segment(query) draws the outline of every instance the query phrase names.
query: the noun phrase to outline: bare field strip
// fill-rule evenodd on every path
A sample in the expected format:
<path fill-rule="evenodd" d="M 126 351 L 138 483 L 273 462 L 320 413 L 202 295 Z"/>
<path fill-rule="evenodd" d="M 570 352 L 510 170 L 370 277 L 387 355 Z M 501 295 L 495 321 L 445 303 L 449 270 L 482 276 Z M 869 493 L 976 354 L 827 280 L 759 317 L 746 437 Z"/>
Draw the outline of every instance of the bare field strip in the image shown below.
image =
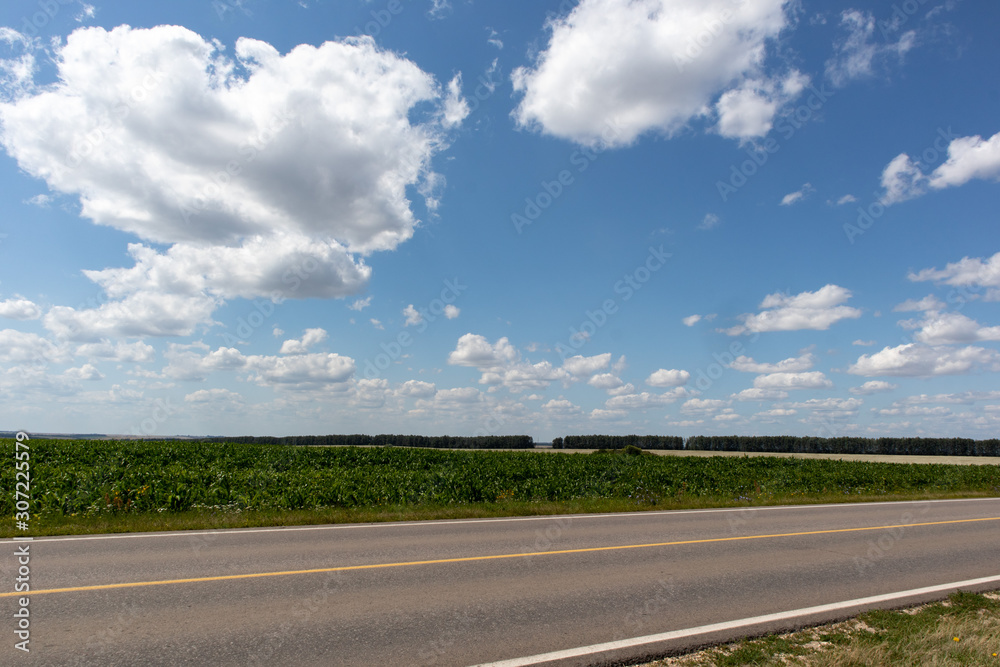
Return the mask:
<path fill-rule="evenodd" d="M 842 454 L 802 453 L 744 452 L 689 450 L 643 450 L 661 456 L 684 456 L 699 457 L 728 456 L 732 457 L 753 456 L 854 461 L 889 463 L 963 465 L 1000 465 L 1000 457 L 960 456 L 937 456 Z M 474 451 L 511 451 L 589 454 L 599 450 L 589 449 L 554 449 L 547 447 L 536 447 L 535 449 L 513 450 L 498 450 L 486 449 Z"/>

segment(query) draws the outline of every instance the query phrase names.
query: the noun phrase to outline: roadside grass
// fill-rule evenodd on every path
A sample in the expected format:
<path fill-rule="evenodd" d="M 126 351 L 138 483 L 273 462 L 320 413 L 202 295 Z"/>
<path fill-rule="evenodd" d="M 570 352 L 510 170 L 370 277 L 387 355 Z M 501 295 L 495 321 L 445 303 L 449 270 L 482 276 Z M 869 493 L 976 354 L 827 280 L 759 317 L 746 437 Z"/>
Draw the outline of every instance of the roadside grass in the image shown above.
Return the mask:
<path fill-rule="evenodd" d="M 858 495 L 847 497 L 837 494 L 812 494 L 794 492 L 786 495 L 766 494 L 737 501 L 730 497 L 708 496 L 656 499 L 589 498 L 560 501 L 524 501 L 500 500 L 492 502 L 439 505 L 402 505 L 354 508 L 282 509 L 247 510 L 229 505 L 205 507 L 183 511 L 86 515 L 67 515 L 51 514 L 32 516 L 29 532 L 15 530 L 13 523 L 0 526 L 0 537 L 75 535 L 161 531 L 237 529 L 242 528 L 488 518 L 724 508 L 761 507 L 765 506 L 904 501 L 990 497 L 996 494 L 976 492 L 960 493 L 935 492 Z"/>
<path fill-rule="evenodd" d="M 635 667 L 782 667 L 791 665 L 812 667 L 931 666 L 999 666 L 1000 662 L 1000 592 L 977 594 L 961 591 L 951 594 L 947 600 L 902 610 L 873 610 L 843 622 L 809 628 L 792 633 L 748 639 Z"/>

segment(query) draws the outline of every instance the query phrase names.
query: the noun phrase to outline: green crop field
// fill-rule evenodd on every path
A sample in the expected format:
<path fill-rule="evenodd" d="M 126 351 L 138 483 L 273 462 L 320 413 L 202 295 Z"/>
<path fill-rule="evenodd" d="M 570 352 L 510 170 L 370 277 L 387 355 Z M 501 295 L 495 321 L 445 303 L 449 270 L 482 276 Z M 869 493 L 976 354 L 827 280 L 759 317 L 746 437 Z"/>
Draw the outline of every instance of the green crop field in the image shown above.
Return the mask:
<path fill-rule="evenodd" d="M 311 516 L 298 514 L 295 523 L 376 519 L 369 511 L 383 509 L 418 512 L 402 518 L 428 518 L 427 508 L 466 508 L 463 516 L 588 511 L 960 496 L 1000 495 L 1000 466 L 921 465 L 757 457 L 659 457 L 636 450 L 587 454 L 543 454 L 527 451 L 453 451 L 380 447 L 294 447 L 283 445 L 184 442 L 31 440 L 30 448 L 30 506 L 32 534 L 42 534 L 72 523 L 74 530 L 116 530 L 116 520 L 126 530 L 171 528 L 168 517 L 196 514 L 241 515 L 239 524 L 214 521 L 210 525 L 252 525 L 255 512 L 274 525 L 282 513 L 320 512 Z M 15 476 L 14 440 L 4 440 L 5 455 L 0 458 L 0 474 L 10 489 Z M 9 492 L 0 499 L 0 506 L 9 518 L 15 516 L 14 496 Z M 0 535 L 14 534 L 12 520 L 0 530 Z M 129 518 L 156 517 L 155 522 L 122 521 Z M 370 513 L 353 518 L 350 513 L 361 509 Z"/>

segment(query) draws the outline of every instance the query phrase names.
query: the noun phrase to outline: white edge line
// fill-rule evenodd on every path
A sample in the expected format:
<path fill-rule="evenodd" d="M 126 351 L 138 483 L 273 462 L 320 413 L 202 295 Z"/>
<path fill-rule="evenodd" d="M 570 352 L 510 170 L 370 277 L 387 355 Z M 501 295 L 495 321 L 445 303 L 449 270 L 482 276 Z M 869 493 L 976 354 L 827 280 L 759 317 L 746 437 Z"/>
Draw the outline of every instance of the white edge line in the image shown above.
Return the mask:
<path fill-rule="evenodd" d="M 989 583 L 1000 583 L 1000 575 L 968 580 L 875 596 L 782 612 L 680 630 L 558 651 L 502 661 L 481 664 L 473 667 L 524 667 L 562 659 L 580 657 L 612 650 L 629 648 L 646 644 L 685 638 L 714 632 L 734 629 L 776 621 L 782 621 L 804 616 L 900 599 L 913 596 L 941 592 L 952 589 Z"/>
<path fill-rule="evenodd" d="M 234 535 L 258 533 L 311 531 L 430 526 L 527 521 L 546 521 L 569 517 L 575 519 L 588 519 L 614 517 L 619 518 L 639 518 L 653 516 L 756 511 L 794 510 L 883 506 L 910 504 L 996 501 L 1000 499 L 995 497 L 943 499 L 854 503 L 844 503 L 742 507 L 689 510 L 640 511 L 616 513 L 555 515 L 448 520 L 423 520 L 399 522 L 345 524 L 244 529 L 226 529 L 211 531 L 179 531 L 152 533 L 130 533 L 103 535 L 62 537 L 56 536 L 33 538 L 40 542 L 62 542 L 100 540 L 215 535 Z"/>

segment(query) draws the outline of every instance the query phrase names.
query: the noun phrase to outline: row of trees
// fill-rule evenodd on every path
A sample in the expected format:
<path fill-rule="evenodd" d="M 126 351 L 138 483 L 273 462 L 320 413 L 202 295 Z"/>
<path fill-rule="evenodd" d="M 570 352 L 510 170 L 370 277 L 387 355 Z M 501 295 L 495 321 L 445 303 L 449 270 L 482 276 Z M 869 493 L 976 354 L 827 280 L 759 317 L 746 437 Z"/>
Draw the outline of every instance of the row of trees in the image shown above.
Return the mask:
<path fill-rule="evenodd" d="M 685 439 L 679 436 L 641 435 L 570 435 L 553 439 L 552 447 L 556 449 L 620 449 L 630 446 L 650 450 L 683 450 L 745 452 L 912 455 L 965 456 L 1000 456 L 1000 439 L 976 440 L 964 438 L 879 438 L 839 437 L 835 438 L 784 436 L 696 436 Z M 387 446 L 464 449 L 532 449 L 535 445 L 532 437 L 527 435 L 455 436 L 380 435 L 352 434 L 278 437 L 256 436 L 218 437 L 204 439 L 210 442 L 234 442 L 279 444 L 301 446 Z"/>
<path fill-rule="evenodd" d="M 628 446 L 633 446 L 642 449 L 669 450 L 684 449 L 684 439 L 679 436 L 631 435 L 622 436 L 600 435 L 579 435 L 553 439 L 552 447 L 556 449 L 621 449 Z"/>
<path fill-rule="evenodd" d="M 968 456 L 1000 456 L 1000 439 L 978 440 L 959 438 L 876 438 L 842 437 L 832 438 L 781 436 L 697 436 L 689 438 L 684 445 L 687 450 L 716 451 L 803 453 L 912 455 Z"/>
<path fill-rule="evenodd" d="M 504 435 L 464 437 L 456 436 L 382 435 L 351 434 L 343 435 L 291 436 L 287 437 L 253 436 L 220 437 L 205 439 L 211 442 L 226 442 L 280 444 L 298 446 L 385 446 L 464 449 L 530 449 L 534 447 L 533 437 L 525 435 Z"/>

